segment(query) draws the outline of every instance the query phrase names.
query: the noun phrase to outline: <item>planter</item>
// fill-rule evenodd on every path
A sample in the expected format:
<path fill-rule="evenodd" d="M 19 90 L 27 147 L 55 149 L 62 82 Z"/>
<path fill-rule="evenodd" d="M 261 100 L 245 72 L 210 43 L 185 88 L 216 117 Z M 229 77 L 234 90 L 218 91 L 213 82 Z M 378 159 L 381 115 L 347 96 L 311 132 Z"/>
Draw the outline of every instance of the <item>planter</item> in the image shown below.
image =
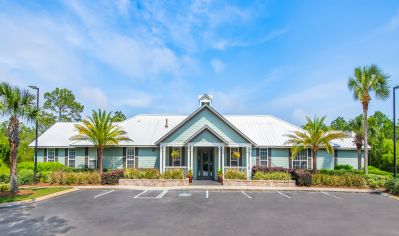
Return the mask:
<path fill-rule="evenodd" d="M 223 186 L 223 177 L 222 176 L 218 176 L 218 182 L 222 184 Z"/>
<path fill-rule="evenodd" d="M 238 180 L 228 179 L 224 179 L 223 181 L 223 185 L 228 186 L 250 186 L 269 187 L 294 187 L 296 186 L 294 180 L 283 181 L 277 180 Z"/>
<path fill-rule="evenodd" d="M 186 179 L 119 179 L 119 185 L 128 186 L 137 186 L 156 187 L 165 187 L 184 186 L 188 186 L 189 184 L 189 180 L 188 178 Z"/>
<path fill-rule="evenodd" d="M 193 179 L 192 175 L 191 177 L 190 175 L 188 178 L 189 180 L 190 185 L 191 184 Z"/>

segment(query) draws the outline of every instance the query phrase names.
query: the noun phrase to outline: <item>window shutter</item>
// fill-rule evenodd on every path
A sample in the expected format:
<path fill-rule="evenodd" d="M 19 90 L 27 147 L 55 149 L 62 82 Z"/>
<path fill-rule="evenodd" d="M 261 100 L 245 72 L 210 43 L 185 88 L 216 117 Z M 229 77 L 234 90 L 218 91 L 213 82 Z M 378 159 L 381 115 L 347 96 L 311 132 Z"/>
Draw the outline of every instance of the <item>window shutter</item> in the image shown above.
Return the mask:
<path fill-rule="evenodd" d="M 126 147 L 123 147 L 123 152 L 122 157 L 123 167 L 125 170 L 126 166 Z"/>
<path fill-rule="evenodd" d="M 338 158 L 337 160 L 338 156 L 338 151 L 336 148 L 334 151 L 334 164 L 333 162 L 334 166 L 334 170 L 335 169 L 337 164 Z"/>
<path fill-rule="evenodd" d="M 271 167 L 271 161 L 272 153 L 270 152 L 272 152 L 270 147 L 269 149 L 268 147 L 268 167 Z"/>
<path fill-rule="evenodd" d="M 307 156 L 308 160 L 308 169 L 312 169 L 313 165 L 312 167 L 312 152 L 310 148 L 308 148 L 307 150 L 307 154 L 308 158 Z"/>
<path fill-rule="evenodd" d="M 168 151 L 168 163 L 166 163 L 166 166 L 173 166 L 173 163 L 171 155 L 173 148 L 174 147 L 167 147 Z"/>
<path fill-rule="evenodd" d="M 186 154 L 185 156 L 186 152 L 186 148 L 184 147 L 182 147 L 182 155 L 181 153 L 182 157 L 181 166 L 185 166 L 185 160 Z"/>
<path fill-rule="evenodd" d="M 134 153 L 135 157 L 134 155 L 134 160 L 135 168 L 138 168 L 138 164 L 139 160 L 138 161 L 139 153 L 139 148 L 137 147 L 135 147 Z"/>
<path fill-rule="evenodd" d="M 58 148 L 55 148 L 55 158 L 54 162 L 58 162 Z"/>
<path fill-rule="evenodd" d="M 89 151 L 87 146 L 86 148 L 85 146 L 85 166 L 84 164 L 85 168 L 88 168 L 89 167 L 88 152 Z"/>
<path fill-rule="evenodd" d="M 69 154 L 69 152 L 67 148 L 66 147 L 64 151 L 65 155 L 64 164 L 66 166 L 68 166 Z"/>
<path fill-rule="evenodd" d="M 289 168 L 292 169 L 292 162 L 291 153 L 291 149 L 289 149 L 288 160 L 289 164 Z"/>
<path fill-rule="evenodd" d="M 227 156 L 226 160 L 228 161 L 227 166 L 230 166 L 231 164 L 231 147 L 230 147 L 228 148 L 227 149 Z"/>
<path fill-rule="evenodd" d="M 47 162 L 47 148 L 44 148 L 44 152 L 43 161 L 46 162 Z"/>
<path fill-rule="evenodd" d="M 260 153 L 259 155 L 260 151 L 259 148 L 256 148 L 256 166 L 260 166 Z"/>
<path fill-rule="evenodd" d="M 243 148 L 241 147 L 239 147 L 240 156 L 239 161 L 239 166 L 242 166 L 243 155 L 242 154 Z"/>

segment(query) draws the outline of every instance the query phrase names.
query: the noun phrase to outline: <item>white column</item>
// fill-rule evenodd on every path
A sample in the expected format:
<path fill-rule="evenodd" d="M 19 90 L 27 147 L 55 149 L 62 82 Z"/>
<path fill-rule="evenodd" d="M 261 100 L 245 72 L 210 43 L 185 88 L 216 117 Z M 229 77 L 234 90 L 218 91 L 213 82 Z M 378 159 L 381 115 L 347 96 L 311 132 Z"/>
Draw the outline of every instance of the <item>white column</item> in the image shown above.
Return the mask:
<path fill-rule="evenodd" d="M 194 147 L 192 146 L 190 146 L 190 168 L 193 172 L 193 151 Z"/>
<path fill-rule="evenodd" d="M 252 178 L 251 177 L 252 163 L 252 158 L 251 153 L 252 155 L 252 150 L 250 146 L 248 146 L 247 149 L 248 149 L 247 156 L 248 162 L 247 160 L 248 166 L 248 179 Z"/>
<path fill-rule="evenodd" d="M 221 160 L 222 164 L 221 162 L 222 167 L 223 177 L 224 179 L 224 161 L 225 163 L 224 159 L 225 157 L 224 150 L 224 146 L 222 149 L 222 156 Z"/>
<path fill-rule="evenodd" d="M 166 162 L 166 146 L 164 146 L 162 151 L 163 155 L 162 153 L 163 157 L 162 172 L 162 174 L 165 170 Z"/>
<path fill-rule="evenodd" d="M 186 164 L 187 168 L 187 172 L 190 168 L 189 169 L 190 165 L 190 148 L 191 147 L 187 146 L 187 150 L 186 154 L 187 162 Z"/>
<path fill-rule="evenodd" d="M 221 146 L 218 146 L 218 169 L 222 168 L 221 167 Z"/>
<path fill-rule="evenodd" d="M 161 143 L 160 148 L 160 155 L 159 164 L 160 172 L 163 173 L 163 147 Z"/>

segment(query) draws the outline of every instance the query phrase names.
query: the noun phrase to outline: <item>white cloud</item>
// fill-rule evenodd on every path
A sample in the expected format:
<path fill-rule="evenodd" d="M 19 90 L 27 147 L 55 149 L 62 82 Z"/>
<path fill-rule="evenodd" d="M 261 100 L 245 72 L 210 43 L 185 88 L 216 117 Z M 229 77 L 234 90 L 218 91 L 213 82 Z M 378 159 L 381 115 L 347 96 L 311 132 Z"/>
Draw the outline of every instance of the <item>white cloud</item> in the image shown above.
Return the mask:
<path fill-rule="evenodd" d="M 211 60 L 211 65 L 214 71 L 214 72 L 219 73 L 223 72 L 224 71 L 224 67 L 225 67 L 224 63 L 218 59 L 215 59 L 215 58 Z"/>
<path fill-rule="evenodd" d="M 399 9 L 397 9 L 396 14 L 391 18 L 389 22 L 386 26 L 385 28 L 388 30 L 393 31 L 399 28 Z"/>
<path fill-rule="evenodd" d="M 129 96 L 130 95 L 125 96 L 128 98 L 122 99 L 119 103 L 121 106 L 126 105 L 132 108 L 139 108 L 148 107 L 152 105 L 153 100 L 152 96 L 144 92 L 131 90 L 129 94 L 131 95 Z"/>
<path fill-rule="evenodd" d="M 105 94 L 100 88 L 96 87 L 84 87 L 80 89 L 79 94 L 80 94 L 80 98 L 84 100 L 84 104 L 90 104 L 92 108 L 93 107 L 104 109 L 108 108 L 109 103 L 108 100 L 107 96 Z"/>
<path fill-rule="evenodd" d="M 292 116 L 294 120 L 295 120 L 297 124 L 304 124 L 306 121 L 306 117 L 307 115 L 304 110 L 303 110 L 299 108 L 292 110 Z"/>

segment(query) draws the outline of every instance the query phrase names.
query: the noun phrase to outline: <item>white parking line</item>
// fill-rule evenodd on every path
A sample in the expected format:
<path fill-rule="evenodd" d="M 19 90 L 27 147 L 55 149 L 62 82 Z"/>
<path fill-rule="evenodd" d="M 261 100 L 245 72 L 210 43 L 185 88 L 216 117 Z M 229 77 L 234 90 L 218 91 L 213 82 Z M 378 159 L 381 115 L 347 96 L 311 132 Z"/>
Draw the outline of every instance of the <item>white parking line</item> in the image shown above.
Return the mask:
<path fill-rule="evenodd" d="M 335 198 L 340 199 L 342 198 L 329 193 L 321 191 L 320 193 L 324 194 L 328 196 L 334 197 Z"/>
<path fill-rule="evenodd" d="M 165 190 L 163 192 L 159 194 L 156 198 L 158 198 L 158 199 L 163 197 L 163 196 L 169 191 Z"/>
<path fill-rule="evenodd" d="M 108 194 L 112 192 L 114 192 L 114 190 L 110 190 L 110 191 L 105 192 L 97 195 L 93 197 L 95 198 Z"/>
<path fill-rule="evenodd" d="M 284 196 L 290 199 L 291 199 L 291 197 L 279 191 L 278 192 L 279 194 Z"/>
<path fill-rule="evenodd" d="M 247 198 L 252 199 L 252 197 L 243 191 L 240 192 L 247 197 Z"/>
<path fill-rule="evenodd" d="M 208 200 L 209 196 L 209 192 L 210 191 L 206 190 L 205 198 L 207 198 Z"/>
<path fill-rule="evenodd" d="M 139 194 L 133 197 L 136 198 L 137 198 L 143 194 L 146 194 L 144 193 L 148 192 L 148 190 L 145 190 Z"/>

